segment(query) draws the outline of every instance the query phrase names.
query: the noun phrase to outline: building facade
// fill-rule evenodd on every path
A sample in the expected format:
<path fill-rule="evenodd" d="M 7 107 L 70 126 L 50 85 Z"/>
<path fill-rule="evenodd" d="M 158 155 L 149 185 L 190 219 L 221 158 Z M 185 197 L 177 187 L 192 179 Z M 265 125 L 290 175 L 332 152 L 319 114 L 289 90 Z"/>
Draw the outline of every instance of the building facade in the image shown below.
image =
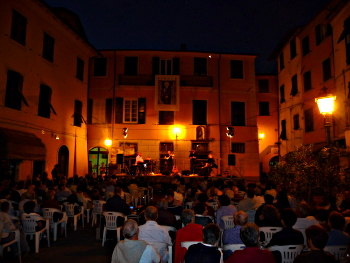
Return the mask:
<path fill-rule="evenodd" d="M 255 55 L 223 54 L 203 52 L 176 51 L 128 50 L 101 50 L 102 57 L 91 60 L 89 93 L 88 138 L 89 159 L 92 163 L 93 171 L 97 173 L 102 162 L 116 164 L 126 163 L 130 169 L 135 162 L 135 154 L 141 151 L 144 159 L 148 159 L 152 166 L 151 171 L 155 173 L 164 173 L 171 172 L 166 165 L 164 158 L 168 150 L 174 153 L 177 170 L 189 172 L 190 168 L 189 154 L 192 149 L 196 149 L 199 161 L 197 170 L 189 173 L 201 173 L 200 168 L 204 166 L 210 152 L 219 166 L 217 174 L 243 176 L 257 180 L 262 168 L 263 155 L 259 156 L 259 146 L 263 152 L 277 141 L 276 86 L 276 76 L 255 76 Z M 258 119 L 266 138 L 260 146 L 258 138 Z M 111 173 L 119 173 L 119 166 L 110 167 Z M 112 145 L 108 147 L 103 143 L 107 138 L 112 140 Z M 232 128 L 233 136 L 227 137 L 227 127 Z M 263 87 L 260 94 L 257 88 L 259 82 Z M 259 101 L 262 106 L 259 117 Z M 107 150 L 110 154 L 110 160 L 107 159 Z M 232 152 L 234 157 L 228 157 Z M 269 115 L 274 111 L 274 116 Z"/>
<path fill-rule="evenodd" d="M 67 176 L 72 176 L 76 173 L 82 175 L 87 174 L 87 130 L 84 121 L 87 117 L 88 74 L 89 58 L 98 55 L 97 51 L 89 44 L 78 17 L 73 13 L 63 8 L 55 9 L 51 8 L 42 1 L 34 0 L 26 0 L 12 1 L 0 0 L 0 7 L 0 131 L 1 159 L 0 177 L 18 180 L 31 180 L 33 175 L 47 171 L 49 175 L 55 164 L 59 164 L 61 173 Z"/>
<path fill-rule="evenodd" d="M 270 58 L 278 60 L 279 111 L 279 137 L 280 152 L 282 156 L 296 149 L 302 145 L 313 144 L 315 150 L 323 147 L 328 144 L 324 117 L 320 112 L 315 101 L 316 98 L 331 94 L 336 96 L 335 110 L 330 118 L 330 139 L 340 145 L 349 147 L 349 142 L 345 140 L 349 124 L 348 117 L 349 111 L 347 99 L 349 93 L 348 82 L 349 58 L 349 31 L 346 26 L 346 22 L 349 12 L 349 1 L 334 0 L 330 2 L 323 8 L 304 26 L 292 29 L 284 37 L 274 51 Z"/>

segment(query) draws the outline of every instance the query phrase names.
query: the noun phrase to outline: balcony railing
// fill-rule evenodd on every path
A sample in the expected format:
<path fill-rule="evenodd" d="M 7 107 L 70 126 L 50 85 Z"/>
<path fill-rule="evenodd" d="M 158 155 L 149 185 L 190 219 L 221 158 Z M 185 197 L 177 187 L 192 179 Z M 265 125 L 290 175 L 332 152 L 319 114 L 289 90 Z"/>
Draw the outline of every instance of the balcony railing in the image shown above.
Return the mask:
<path fill-rule="evenodd" d="M 202 87 L 213 87 L 213 77 L 211 76 L 206 76 L 184 75 L 180 75 L 180 86 Z M 154 79 L 153 75 L 149 74 L 144 74 L 142 75 L 131 76 L 127 75 L 119 75 L 119 85 L 128 85 L 149 86 L 154 86 Z"/>

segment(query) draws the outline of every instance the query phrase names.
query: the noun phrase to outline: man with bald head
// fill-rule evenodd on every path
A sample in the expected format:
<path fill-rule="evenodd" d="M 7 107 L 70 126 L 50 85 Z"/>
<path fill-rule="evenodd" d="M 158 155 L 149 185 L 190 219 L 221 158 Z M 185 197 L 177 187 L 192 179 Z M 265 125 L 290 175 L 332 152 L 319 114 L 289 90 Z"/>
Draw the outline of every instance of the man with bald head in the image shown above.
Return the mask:
<path fill-rule="evenodd" d="M 148 206 L 145 211 L 144 215 L 146 222 L 144 225 L 139 226 L 139 240 L 143 240 L 149 243 L 155 242 L 160 243 L 165 243 L 169 245 L 172 245 L 171 238 L 170 238 L 168 230 L 164 227 L 159 225 L 156 221 L 158 217 L 158 210 L 156 207 L 152 206 Z M 162 261 L 167 262 L 169 257 L 168 252 L 163 249 L 157 249 L 162 258 Z"/>
<path fill-rule="evenodd" d="M 149 245 L 144 241 L 138 239 L 139 231 L 137 222 L 132 219 L 128 219 L 124 224 L 122 230 L 123 236 L 126 238 L 122 241 L 118 242 L 113 252 L 111 263 L 156 263 L 160 262 L 160 256 L 151 245 Z"/>
<path fill-rule="evenodd" d="M 224 245 L 229 244 L 243 244 L 243 241 L 241 240 L 240 233 L 241 228 L 248 222 L 248 216 L 245 212 L 241 211 L 234 213 L 234 223 L 235 227 L 231 229 L 226 229 L 224 232 L 223 237 L 223 241 Z"/>

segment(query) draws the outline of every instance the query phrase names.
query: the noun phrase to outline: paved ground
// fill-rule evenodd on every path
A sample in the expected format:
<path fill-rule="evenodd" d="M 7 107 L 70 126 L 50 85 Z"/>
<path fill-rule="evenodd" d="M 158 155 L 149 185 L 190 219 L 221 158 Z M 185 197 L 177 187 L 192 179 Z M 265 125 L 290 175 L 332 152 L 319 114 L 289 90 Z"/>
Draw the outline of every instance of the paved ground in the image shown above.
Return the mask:
<path fill-rule="evenodd" d="M 53 242 L 51 237 L 51 246 L 47 247 L 47 241 L 43 238 L 40 243 L 40 249 L 39 253 L 35 254 L 34 241 L 28 241 L 31 248 L 31 252 L 21 260 L 24 263 L 74 263 L 78 262 L 91 263 L 108 263 L 111 261 L 111 257 L 116 241 L 111 240 L 107 240 L 104 247 L 102 247 L 102 240 L 96 240 L 96 226 L 91 228 L 91 221 L 89 224 L 85 224 L 85 229 L 78 225 L 77 231 L 74 231 L 73 226 L 68 226 L 67 237 L 58 237 L 56 242 Z M 4 259 L 0 258 L 0 262 L 9 263 L 19 262 L 18 260 L 14 260 L 9 253 L 5 253 Z"/>

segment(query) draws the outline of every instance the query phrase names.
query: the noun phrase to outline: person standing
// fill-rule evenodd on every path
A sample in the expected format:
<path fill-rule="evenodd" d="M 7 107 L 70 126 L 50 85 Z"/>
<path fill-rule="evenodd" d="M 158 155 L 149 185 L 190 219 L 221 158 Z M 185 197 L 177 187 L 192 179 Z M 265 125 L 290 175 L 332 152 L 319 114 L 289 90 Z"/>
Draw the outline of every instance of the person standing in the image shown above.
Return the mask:
<path fill-rule="evenodd" d="M 166 172 L 170 174 L 172 172 L 173 164 L 173 157 L 176 156 L 172 153 L 170 152 L 172 151 L 167 151 L 167 153 L 164 158 L 166 159 L 166 163 L 165 161 L 166 167 Z"/>
<path fill-rule="evenodd" d="M 195 149 L 192 149 L 190 152 L 189 156 L 190 162 L 190 170 L 193 175 L 194 173 L 195 167 L 197 158 L 197 154 Z"/>

